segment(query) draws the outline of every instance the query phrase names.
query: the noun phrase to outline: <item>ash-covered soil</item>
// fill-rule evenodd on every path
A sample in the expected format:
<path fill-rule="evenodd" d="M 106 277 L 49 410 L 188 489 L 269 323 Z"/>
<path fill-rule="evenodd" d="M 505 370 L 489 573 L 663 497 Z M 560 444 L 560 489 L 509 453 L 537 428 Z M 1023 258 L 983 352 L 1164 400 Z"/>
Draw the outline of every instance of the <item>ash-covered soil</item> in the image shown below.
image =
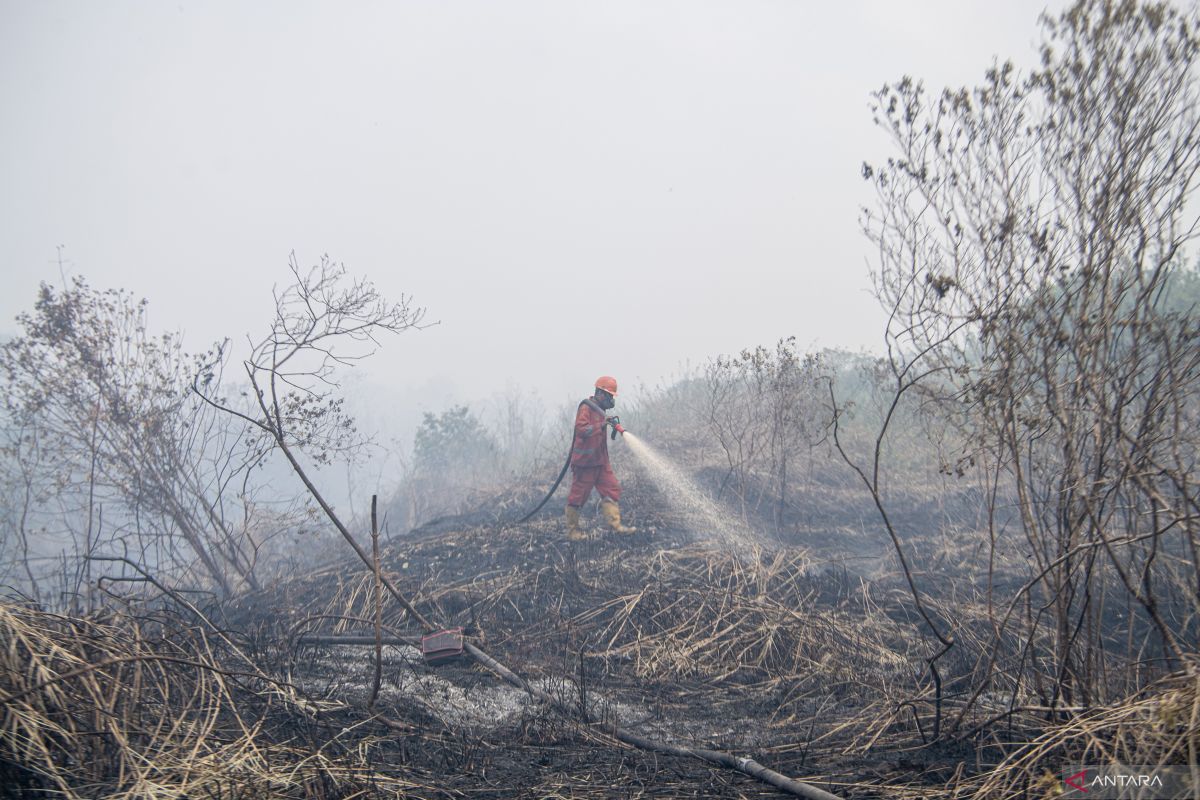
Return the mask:
<path fill-rule="evenodd" d="M 958 754 L 921 752 L 913 715 L 896 706 L 897 693 L 913 694 L 922 661 L 899 587 L 867 582 L 849 567 L 795 545 L 730 547 L 635 510 L 627 516 L 642 527 L 631 537 L 601 532 L 595 517 L 589 542 L 567 543 L 556 515 L 513 527 L 479 526 L 393 540 L 383 548 L 382 569 L 425 617 L 442 627 L 463 626 L 469 640 L 559 701 L 557 710 L 510 685 L 467 658 L 430 667 L 412 645 L 383 646 L 377 702 L 368 710 L 376 675 L 374 646 L 302 643 L 306 635 L 372 635 L 375 610 L 373 577 L 360 562 L 350 561 L 286 582 L 234 609 L 233 627 L 256 631 L 247 644 L 311 696 L 341 704 L 345 727 L 391 725 L 378 763 L 418 770 L 450 796 L 496 797 L 777 796 L 778 791 L 738 773 L 700 761 L 632 749 L 605 732 L 613 725 L 672 744 L 728 751 L 846 797 L 921 797 L 921 786 L 939 785 Z M 384 636 L 412 637 L 422 632 L 385 592 L 381 631 Z"/>

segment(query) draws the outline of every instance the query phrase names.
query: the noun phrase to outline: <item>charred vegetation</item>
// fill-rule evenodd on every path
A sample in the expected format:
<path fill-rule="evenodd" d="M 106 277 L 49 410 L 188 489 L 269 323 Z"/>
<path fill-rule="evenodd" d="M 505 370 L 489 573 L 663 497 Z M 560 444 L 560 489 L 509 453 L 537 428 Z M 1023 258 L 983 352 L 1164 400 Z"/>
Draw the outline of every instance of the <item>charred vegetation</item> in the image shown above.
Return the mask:
<path fill-rule="evenodd" d="M 176 337 L 149 332 L 144 307 L 125 292 L 45 288 L 0 357 L 4 394 L 2 567 L 7 596 L 0 604 L 0 791 L 15 797 L 770 797 L 1013 798 L 1055 794 L 1068 764 L 1192 766 L 1200 762 L 1200 502 L 1194 468 L 1200 449 L 1200 281 L 1185 261 L 1197 228 L 1193 197 L 1200 156 L 1196 14 L 1154 4 L 1081 2 L 1046 26 L 1042 64 L 1028 73 L 997 63 L 981 87 L 932 94 L 907 77 L 876 94 L 875 120 L 892 139 L 893 157 L 862 169 L 878 200 L 863 216 L 879 298 L 889 314 L 882 356 L 800 352 L 792 339 L 722 357 L 621 407 L 625 424 L 674 470 L 671 482 L 633 447 L 613 446 L 633 535 L 604 534 L 594 504 L 582 508 L 583 541 L 568 542 L 551 512 L 521 524 L 568 450 L 573 409 L 453 407 L 424 417 L 387 496 L 335 496 L 324 468 L 370 455 L 338 380 L 393 334 L 413 335 L 428 322 L 409 297 L 392 302 L 327 258 L 307 270 L 293 257 L 264 334 L 189 356 Z M 462 629 L 462 653 L 435 666 L 421 652 L 422 633 Z M 705 498 L 700 514 L 679 487 Z"/>

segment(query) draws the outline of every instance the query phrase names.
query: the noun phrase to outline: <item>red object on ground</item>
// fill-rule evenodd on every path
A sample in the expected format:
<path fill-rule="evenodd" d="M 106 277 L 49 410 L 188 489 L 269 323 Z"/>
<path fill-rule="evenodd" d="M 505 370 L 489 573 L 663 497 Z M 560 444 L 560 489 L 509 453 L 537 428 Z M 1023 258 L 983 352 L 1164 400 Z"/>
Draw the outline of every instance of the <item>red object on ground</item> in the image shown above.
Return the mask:
<path fill-rule="evenodd" d="M 463 654 L 464 650 L 463 627 L 457 627 L 426 634 L 421 637 L 421 651 L 427 663 L 431 665 L 441 664 Z"/>

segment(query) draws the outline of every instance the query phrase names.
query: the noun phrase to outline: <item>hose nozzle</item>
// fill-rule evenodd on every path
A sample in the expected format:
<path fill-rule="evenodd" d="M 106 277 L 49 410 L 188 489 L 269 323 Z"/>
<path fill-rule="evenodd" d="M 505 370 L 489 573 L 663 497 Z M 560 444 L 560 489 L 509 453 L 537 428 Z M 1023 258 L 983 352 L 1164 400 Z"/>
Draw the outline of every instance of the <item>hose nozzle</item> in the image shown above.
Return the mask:
<path fill-rule="evenodd" d="M 618 433 L 624 435 L 626 431 L 621 424 L 618 416 L 613 415 L 606 418 L 606 422 L 612 427 L 611 439 L 615 440 L 618 434 Z"/>

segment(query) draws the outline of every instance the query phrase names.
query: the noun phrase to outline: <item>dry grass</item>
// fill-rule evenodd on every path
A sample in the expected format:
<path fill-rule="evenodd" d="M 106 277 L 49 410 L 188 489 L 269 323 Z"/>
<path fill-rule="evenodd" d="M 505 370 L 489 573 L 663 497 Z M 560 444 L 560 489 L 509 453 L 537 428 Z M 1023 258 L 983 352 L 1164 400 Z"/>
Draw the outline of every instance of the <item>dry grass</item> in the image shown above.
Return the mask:
<path fill-rule="evenodd" d="M 994 798 L 998 800 L 1015 800 L 1031 796 L 1054 796 L 1061 788 L 1063 770 L 1071 765 L 1124 766 L 1191 766 L 1193 788 L 1200 788 L 1200 662 L 1192 662 L 1182 671 L 1164 678 L 1124 701 L 1076 714 L 1064 722 L 1047 726 L 1026 744 L 1015 748 L 989 774 L 963 781 L 952 793 L 953 798 Z"/>
<path fill-rule="evenodd" d="M 318 729 L 318 717 L 334 708 L 306 701 L 288 685 L 266 678 L 198 628 L 164 627 L 162 618 L 114 616 L 98 619 L 58 616 L 10 604 L 0 604 L 0 761 L 7 785 L 23 787 L 24 793 L 65 798 L 238 798 L 243 797 L 416 796 L 428 787 L 402 776 L 383 774 L 368 762 L 375 739 L 369 730 L 349 730 L 318 740 L 303 741 L 302 731 Z"/>
<path fill-rule="evenodd" d="M 948 693 L 943 740 L 927 744 L 932 703 L 921 646 L 903 590 L 815 568 L 802 549 L 732 553 L 684 543 L 595 541 L 580 548 L 565 547 L 551 524 L 502 533 L 481 529 L 395 546 L 383 558 L 388 573 L 424 614 L 446 625 L 464 625 L 494 656 L 573 702 L 593 720 L 616 721 L 648 736 L 745 753 L 784 773 L 833 783 L 844 797 L 1015 798 L 1047 791 L 1063 763 L 1197 763 L 1200 729 L 1200 673 L 1192 666 L 1125 701 L 1048 722 L 1044 709 L 1019 707 L 1003 715 L 991 695 L 976 699 L 957 728 L 948 723 L 965 705 L 965 695 Z M 303 633 L 369 633 L 374 615 L 371 575 L 347 563 L 295 578 L 221 609 L 225 635 L 191 607 L 81 619 L 0 604 L 1 778 L 63 797 L 581 797 L 636 796 L 770 797 L 769 789 L 702 763 L 623 749 L 599 730 L 534 702 L 488 729 L 439 711 L 437 696 L 410 699 L 400 690 L 402 670 L 453 684 L 466 695 L 498 682 L 470 664 L 431 670 L 398 651 L 385 651 L 383 712 L 406 727 L 388 728 L 362 701 L 373 674 L 373 647 L 338 655 L 295 643 Z M 967 594 L 930 600 L 936 614 L 955 621 L 964 657 L 946 666 L 947 678 L 968 676 L 987 639 L 986 605 Z M 384 633 L 412 636 L 414 628 L 392 604 L 384 610 Z M 321 686 L 315 701 L 291 685 Z"/>

